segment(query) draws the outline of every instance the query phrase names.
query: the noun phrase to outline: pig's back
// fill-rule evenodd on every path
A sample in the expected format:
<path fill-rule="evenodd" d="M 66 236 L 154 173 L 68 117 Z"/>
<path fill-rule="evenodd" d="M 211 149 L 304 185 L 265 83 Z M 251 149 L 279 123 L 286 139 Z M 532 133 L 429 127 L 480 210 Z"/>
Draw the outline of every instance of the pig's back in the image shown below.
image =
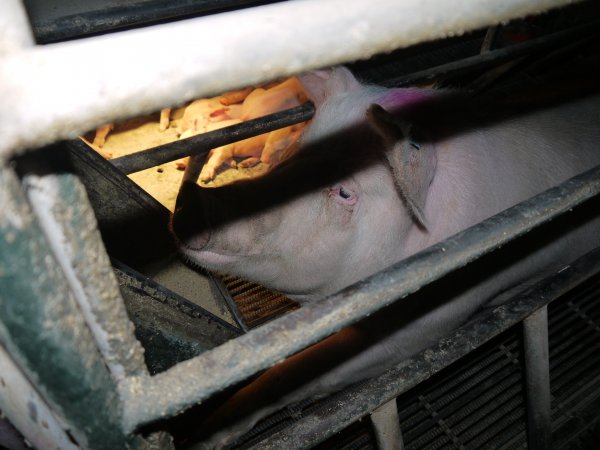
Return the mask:
<path fill-rule="evenodd" d="M 509 180 L 514 178 L 517 182 L 513 185 L 523 190 L 519 195 L 531 196 L 588 169 L 600 164 L 600 153 L 598 146 L 600 135 L 600 94 L 567 103 L 543 109 L 521 116 L 517 116 L 495 126 L 489 136 L 490 146 L 487 150 L 502 176 Z"/>
<path fill-rule="evenodd" d="M 600 164 L 600 94 L 572 102 L 519 115 L 513 115 L 508 119 L 496 121 L 481 128 L 472 128 L 436 143 L 438 159 L 436 173 L 427 198 L 425 213 L 430 225 L 427 235 L 416 236 L 410 244 L 412 253 L 458 232 L 595 166 Z"/>

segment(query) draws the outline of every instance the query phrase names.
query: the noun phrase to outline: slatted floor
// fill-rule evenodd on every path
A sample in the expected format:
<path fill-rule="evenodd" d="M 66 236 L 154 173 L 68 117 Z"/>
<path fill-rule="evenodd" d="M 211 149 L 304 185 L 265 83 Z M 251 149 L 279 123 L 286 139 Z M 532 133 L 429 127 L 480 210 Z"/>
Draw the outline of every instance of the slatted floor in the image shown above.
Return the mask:
<path fill-rule="evenodd" d="M 267 289 L 255 283 L 243 279 L 239 277 L 227 275 L 213 274 L 215 280 L 223 293 L 228 304 L 233 314 L 245 330 L 254 328 L 286 313 L 298 307 L 298 304 L 294 302 L 285 296 Z"/>

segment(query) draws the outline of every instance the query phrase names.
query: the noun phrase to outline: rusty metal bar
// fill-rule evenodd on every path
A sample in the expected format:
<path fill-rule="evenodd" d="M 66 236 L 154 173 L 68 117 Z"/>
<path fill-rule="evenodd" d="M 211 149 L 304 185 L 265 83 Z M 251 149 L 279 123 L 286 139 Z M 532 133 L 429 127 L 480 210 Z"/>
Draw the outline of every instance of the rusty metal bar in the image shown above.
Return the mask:
<path fill-rule="evenodd" d="M 193 98 L 211 96 L 225 91 L 308 70 L 352 61 L 422 42 L 446 37 L 573 3 L 569 0 L 457 0 L 444 9 L 436 0 L 380 0 L 375 8 L 370 0 L 349 1 L 343 0 L 296 0 L 112 34 L 7 53 L 0 64 L 0 96 L 3 100 L 5 113 L 0 119 L 0 161 L 6 161 L 27 148 L 36 148 L 60 139 L 70 139 L 102 124 L 171 106 Z"/>
<path fill-rule="evenodd" d="M 532 450 L 545 450 L 551 448 L 551 400 L 550 387 L 548 333 L 548 314 L 547 307 L 545 306 L 533 313 L 523 321 L 523 331 L 525 366 L 525 375 L 527 410 L 527 432 L 528 448 Z"/>
<path fill-rule="evenodd" d="M 203 400 L 213 393 L 268 367 L 285 357 L 371 314 L 379 309 L 416 291 L 420 288 L 539 226 L 600 193 L 600 167 L 596 167 L 549 190 L 502 212 L 399 263 L 318 303 L 310 304 L 279 319 L 193 359 L 185 362 L 149 380 L 131 379 L 133 394 L 126 401 L 126 424 L 130 427 L 175 414 L 194 404 Z M 165 392 L 170 394 L 166 399 Z"/>

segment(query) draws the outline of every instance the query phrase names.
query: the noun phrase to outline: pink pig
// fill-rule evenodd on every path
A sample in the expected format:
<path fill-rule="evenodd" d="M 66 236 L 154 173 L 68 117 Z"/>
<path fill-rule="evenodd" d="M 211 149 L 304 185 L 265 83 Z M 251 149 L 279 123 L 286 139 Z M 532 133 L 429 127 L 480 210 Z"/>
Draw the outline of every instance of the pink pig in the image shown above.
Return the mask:
<path fill-rule="evenodd" d="M 248 278 L 285 294 L 301 303 L 318 301 L 503 210 L 600 163 L 600 97 L 591 97 L 511 117 L 491 116 L 489 121 L 471 114 L 462 101 L 456 103 L 450 93 L 413 89 L 392 89 L 358 84 L 348 70 L 340 68 L 327 72 L 313 73 L 301 78 L 318 111 L 302 140 L 298 154 L 263 178 L 209 191 L 190 184 L 183 188 L 171 224 L 182 254 L 191 262 L 205 268 Z M 271 368 L 223 405 L 205 425 L 216 434 L 207 442 L 211 445 L 228 442 L 274 409 L 302 398 L 322 395 L 378 373 L 423 349 L 462 323 L 482 305 L 504 301 L 518 286 L 568 265 L 570 261 L 600 244 L 600 219 L 596 210 L 586 222 L 533 239 L 532 244 L 507 246 L 489 270 L 474 263 L 465 276 L 424 289 L 415 301 L 401 301 Z M 218 428 L 226 419 L 237 423 L 237 427 L 221 433 Z"/>

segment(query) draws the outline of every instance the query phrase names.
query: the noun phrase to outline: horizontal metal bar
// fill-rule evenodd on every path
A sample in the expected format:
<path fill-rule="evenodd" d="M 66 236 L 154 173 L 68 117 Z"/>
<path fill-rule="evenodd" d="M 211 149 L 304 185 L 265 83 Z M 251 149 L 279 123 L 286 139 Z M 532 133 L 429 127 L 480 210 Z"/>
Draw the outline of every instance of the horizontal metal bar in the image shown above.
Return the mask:
<path fill-rule="evenodd" d="M 120 28 L 145 25 L 158 22 L 163 23 L 167 20 L 175 20 L 187 17 L 204 15 L 264 3 L 264 0 L 171 0 L 167 2 L 160 0 L 141 0 L 124 2 L 104 2 L 104 5 L 90 2 L 71 2 L 67 5 L 63 4 L 58 8 L 51 2 L 41 2 L 31 5 L 28 11 L 37 43 L 46 43 L 75 38 L 97 33 L 111 31 Z M 102 6 L 102 9 L 93 9 Z"/>
<path fill-rule="evenodd" d="M 38 147 L 60 139 L 71 139 L 102 124 L 154 111 L 192 99 L 210 96 L 229 90 L 304 71 L 366 58 L 376 54 L 430 40 L 437 39 L 573 3 L 569 0 L 456 0 L 444 8 L 436 0 L 379 0 L 375 9 L 371 0 L 348 1 L 344 0 L 296 0 L 85 39 L 38 47 L 5 55 L 0 65 L 0 93 L 6 113 L 0 119 L 0 161 L 12 158 L 16 152 Z"/>
<path fill-rule="evenodd" d="M 404 361 L 377 377 L 349 388 L 338 394 L 315 412 L 307 414 L 284 430 L 273 435 L 256 444 L 256 448 L 264 449 L 295 448 L 311 448 L 368 414 L 374 409 L 409 390 L 472 351 L 526 318 L 533 312 L 553 301 L 600 272 L 600 249 L 596 249 L 571 264 L 568 268 L 553 276 L 543 280 L 518 294 L 509 302 L 493 309 L 482 310 L 470 323 L 464 325 L 435 345 Z"/>
<path fill-rule="evenodd" d="M 311 102 L 296 107 L 244 122 L 187 138 L 121 157 L 110 160 L 118 169 L 127 174 L 136 172 L 187 156 L 203 155 L 212 149 L 228 144 L 302 122 L 310 120 L 314 114 L 315 108 Z"/>
<path fill-rule="evenodd" d="M 198 357 L 180 364 L 148 380 L 132 379 L 134 393 L 126 402 L 126 420 L 129 427 L 174 414 L 206 398 L 211 394 L 248 377 L 289 355 L 373 313 L 379 309 L 416 291 L 424 286 L 567 211 L 586 200 L 600 193 L 600 167 L 596 167 L 549 190 L 502 212 L 466 230 L 412 256 L 371 277 L 317 303 L 310 304 L 282 318 L 267 324 Z"/>
<path fill-rule="evenodd" d="M 533 313 L 523 321 L 523 334 L 525 365 L 525 375 L 527 410 L 527 433 L 528 449 L 535 450 L 545 450 L 551 448 L 551 402 L 549 360 L 548 325 L 548 311 L 546 305 Z"/>
<path fill-rule="evenodd" d="M 487 51 L 480 54 L 430 68 L 420 71 L 386 80 L 382 84 L 386 86 L 400 86 L 413 84 L 419 82 L 436 80 L 436 78 L 451 75 L 457 75 L 470 70 L 486 68 L 492 65 L 512 60 L 524 56 L 552 48 L 558 44 L 570 42 L 600 33 L 600 23 L 596 21 L 591 23 L 571 28 L 561 31 L 495 50 Z"/>

